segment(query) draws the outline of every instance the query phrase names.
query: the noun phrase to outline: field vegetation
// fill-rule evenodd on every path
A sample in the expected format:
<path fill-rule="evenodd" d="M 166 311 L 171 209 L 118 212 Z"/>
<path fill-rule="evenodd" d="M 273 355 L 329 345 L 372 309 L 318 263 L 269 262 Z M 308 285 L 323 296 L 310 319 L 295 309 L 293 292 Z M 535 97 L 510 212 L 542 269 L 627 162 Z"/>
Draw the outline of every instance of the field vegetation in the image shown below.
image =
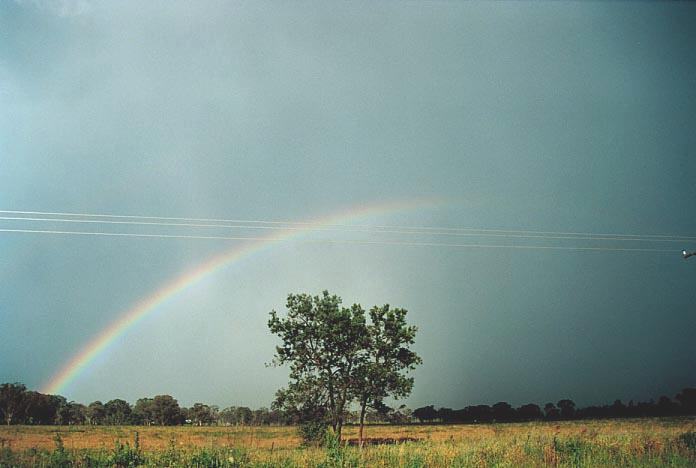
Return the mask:
<path fill-rule="evenodd" d="M 345 426 L 342 443 L 330 438 L 323 447 L 303 445 L 294 427 L 284 426 L 235 427 L 75 426 L 8 426 L 0 428 L 0 466 L 37 466 L 52 467 L 75 466 L 144 466 L 267 467 L 278 466 L 341 467 L 510 466 L 696 466 L 696 421 L 692 418 L 650 418 L 646 419 L 455 425 L 369 425 L 366 431 L 366 442 L 362 449 L 358 445 L 358 426 Z"/>

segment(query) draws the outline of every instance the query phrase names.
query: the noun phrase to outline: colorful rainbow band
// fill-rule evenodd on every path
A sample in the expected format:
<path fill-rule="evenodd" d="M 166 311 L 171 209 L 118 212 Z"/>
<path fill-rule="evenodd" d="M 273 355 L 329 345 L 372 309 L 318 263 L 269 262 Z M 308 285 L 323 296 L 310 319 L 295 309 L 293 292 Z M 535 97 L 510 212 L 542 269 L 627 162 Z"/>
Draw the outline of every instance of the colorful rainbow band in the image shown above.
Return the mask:
<path fill-rule="evenodd" d="M 234 247 L 174 279 L 146 297 L 124 313 L 89 342 L 41 388 L 43 393 L 57 394 L 65 390 L 67 386 L 75 381 L 93 362 L 122 336 L 154 312 L 166 302 L 180 293 L 227 266 L 253 254 L 279 244 L 283 241 L 311 231 L 318 226 L 330 224 L 350 222 L 360 218 L 431 207 L 439 203 L 436 201 L 419 199 L 402 201 L 370 204 L 338 212 L 302 225 L 302 229 L 282 230 L 264 237 L 260 240 Z"/>

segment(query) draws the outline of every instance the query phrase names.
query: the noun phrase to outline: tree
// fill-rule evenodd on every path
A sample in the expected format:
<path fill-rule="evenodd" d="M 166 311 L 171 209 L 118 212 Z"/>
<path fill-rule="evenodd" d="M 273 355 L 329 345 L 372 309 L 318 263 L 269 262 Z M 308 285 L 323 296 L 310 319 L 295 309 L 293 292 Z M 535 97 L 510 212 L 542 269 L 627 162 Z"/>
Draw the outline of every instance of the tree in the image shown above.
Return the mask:
<path fill-rule="evenodd" d="M 25 397 L 26 404 L 24 408 L 25 415 L 24 422 L 30 424 L 39 424 L 48 425 L 56 423 L 58 410 L 67 402 L 64 397 L 56 395 L 48 395 L 33 391 L 27 391 Z"/>
<path fill-rule="evenodd" d="M 189 418 L 195 426 L 196 425 L 201 426 L 205 424 L 207 425 L 213 422 L 213 416 L 210 406 L 200 403 L 195 403 L 188 411 Z"/>
<path fill-rule="evenodd" d="M 560 416 L 564 419 L 572 419 L 575 414 L 575 409 L 576 405 L 572 400 L 568 399 L 563 399 L 558 402 L 557 405 L 560 411 Z"/>
<path fill-rule="evenodd" d="M 63 425 L 84 424 L 86 417 L 86 407 L 82 404 L 71 401 L 66 403 L 60 407 L 57 413 L 57 423 Z"/>
<path fill-rule="evenodd" d="M 26 402 L 26 386 L 20 383 L 7 383 L 0 385 L 0 413 L 8 426 L 11 424 L 14 418 L 23 413 Z"/>
<path fill-rule="evenodd" d="M 139 398 L 136 402 L 133 408 L 133 416 L 137 419 L 139 423 L 149 426 L 153 423 L 154 419 L 153 410 L 153 398 Z"/>
<path fill-rule="evenodd" d="M 549 402 L 544 406 L 544 410 L 546 419 L 553 420 L 557 420 L 560 416 L 560 412 L 557 407 L 553 403 Z"/>
<path fill-rule="evenodd" d="M 278 335 L 282 341 L 282 345 L 276 347 L 273 365 L 289 364 L 291 381 L 287 388 L 278 391 L 276 405 L 293 411 L 308 410 L 325 419 L 332 426 L 336 438 L 340 440 L 347 408 L 352 398 L 354 371 L 366 349 L 369 340 L 366 328 L 364 310 L 356 304 L 349 308 L 341 307 L 341 298 L 323 291 L 322 295 L 312 296 L 305 294 L 289 294 L 287 300 L 287 318 L 280 318 L 275 310 L 271 311 L 268 326 L 271 332 Z"/>
<path fill-rule="evenodd" d="M 438 418 L 438 411 L 434 407 L 434 405 L 431 405 L 419 408 L 418 408 L 413 411 L 413 416 L 421 422 L 431 422 Z"/>
<path fill-rule="evenodd" d="M 251 423 L 252 417 L 252 410 L 248 407 L 234 407 L 234 414 L 235 424 L 240 425 L 247 425 Z"/>
<path fill-rule="evenodd" d="M 675 396 L 676 400 L 680 403 L 682 410 L 682 414 L 696 414 L 696 388 L 684 388 L 680 393 Z"/>
<path fill-rule="evenodd" d="M 169 395 L 157 395 L 152 400 L 151 404 L 153 421 L 157 424 L 162 425 L 172 425 L 181 424 L 183 419 L 181 410 L 176 399 L 175 399 Z"/>
<path fill-rule="evenodd" d="M 123 425 L 131 422 L 132 414 L 132 410 L 130 404 L 124 400 L 120 399 L 109 400 L 104 406 L 105 412 L 105 423 L 112 425 Z"/>
<path fill-rule="evenodd" d="M 509 403 L 505 402 L 499 402 L 494 404 L 491 408 L 493 414 L 493 418 L 497 421 L 505 422 L 514 420 L 516 415 L 515 411 Z"/>
<path fill-rule="evenodd" d="M 421 358 L 408 348 L 415 342 L 416 327 L 407 325 L 406 320 L 407 310 L 400 308 L 391 309 L 387 304 L 381 307 L 375 306 L 369 311 L 370 323 L 367 327 L 367 334 L 363 350 L 354 371 L 355 396 L 360 407 L 359 426 L 359 443 L 362 447 L 365 415 L 368 405 L 374 408 L 387 397 L 401 398 L 409 395 L 413 386 L 413 378 L 406 377 L 403 372 L 415 369 L 415 366 L 422 362 Z"/>
<path fill-rule="evenodd" d="M 242 425 L 247 424 L 251 421 L 252 417 L 252 413 L 251 409 L 247 407 L 242 407 L 233 406 L 226 408 L 219 412 L 219 419 L 223 424 L 228 425 Z"/>
<path fill-rule="evenodd" d="M 543 419 L 543 415 L 542 411 L 538 405 L 531 403 L 518 407 L 517 412 L 519 419 L 527 421 Z"/>
<path fill-rule="evenodd" d="M 94 401 L 87 406 L 86 413 L 87 420 L 89 424 L 94 425 L 98 425 L 103 424 L 106 417 L 106 411 L 104 406 L 101 401 Z"/>

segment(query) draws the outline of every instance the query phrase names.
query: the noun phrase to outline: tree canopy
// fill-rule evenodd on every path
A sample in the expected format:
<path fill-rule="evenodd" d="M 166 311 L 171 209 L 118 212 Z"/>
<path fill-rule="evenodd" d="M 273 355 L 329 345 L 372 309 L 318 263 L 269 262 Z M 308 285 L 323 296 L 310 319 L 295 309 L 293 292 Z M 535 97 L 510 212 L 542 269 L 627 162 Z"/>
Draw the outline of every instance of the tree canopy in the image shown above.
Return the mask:
<path fill-rule="evenodd" d="M 402 373 L 412 369 L 422 360 L 408 347 L 414 343 L 416 328 L 406 324 L 405 318 L 407 313 L 406 309 L 392 309 L 387 305 L 370 309 L 370 323 L 366 319 L 365 310 L 358 304 L 343 308 L 341 298 L 324 290 L 321 295 L 289 294 L 286 303 L 287 317 L 280 317 L 276 311 L 271 311 L 268 324 L 270 331 L 281 338 L 282 344 L 277 346 L 273 363 L 277 365 L 290 364 L 290 384 L 276 394 L 275 407 L 295 414 L 298 421 L 327 421 L 339 440 L 348 408 L 354 402 L 359 403 L 361 410 L 361 435 L 366 406 L 380 404 L 386 396 L 403 397 L 409 394 L 414 382 Z"/>

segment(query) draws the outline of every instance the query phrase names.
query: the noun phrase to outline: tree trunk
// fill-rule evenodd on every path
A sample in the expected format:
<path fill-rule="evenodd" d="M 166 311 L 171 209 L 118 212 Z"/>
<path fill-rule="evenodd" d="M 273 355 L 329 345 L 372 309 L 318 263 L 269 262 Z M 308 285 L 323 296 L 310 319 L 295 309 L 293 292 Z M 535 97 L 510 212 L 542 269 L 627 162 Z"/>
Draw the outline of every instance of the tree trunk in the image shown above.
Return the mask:
<path fill-rule="evenodd" d="M 359 447 L 362 448 L 363 446 L 363 439 L 364 419 L 366 411 L 366 405 L 367 401 L 365 400 L 361 402 L 361 409 L 359 427 Z"/>
<path fill-rule="evenodd" d="M 341 439 L 342 425 L 342 419 L 338 419 L 340 420 L 337 423 L 336 432 L 335 430 L 337 440 L 340 446 Z"/>

